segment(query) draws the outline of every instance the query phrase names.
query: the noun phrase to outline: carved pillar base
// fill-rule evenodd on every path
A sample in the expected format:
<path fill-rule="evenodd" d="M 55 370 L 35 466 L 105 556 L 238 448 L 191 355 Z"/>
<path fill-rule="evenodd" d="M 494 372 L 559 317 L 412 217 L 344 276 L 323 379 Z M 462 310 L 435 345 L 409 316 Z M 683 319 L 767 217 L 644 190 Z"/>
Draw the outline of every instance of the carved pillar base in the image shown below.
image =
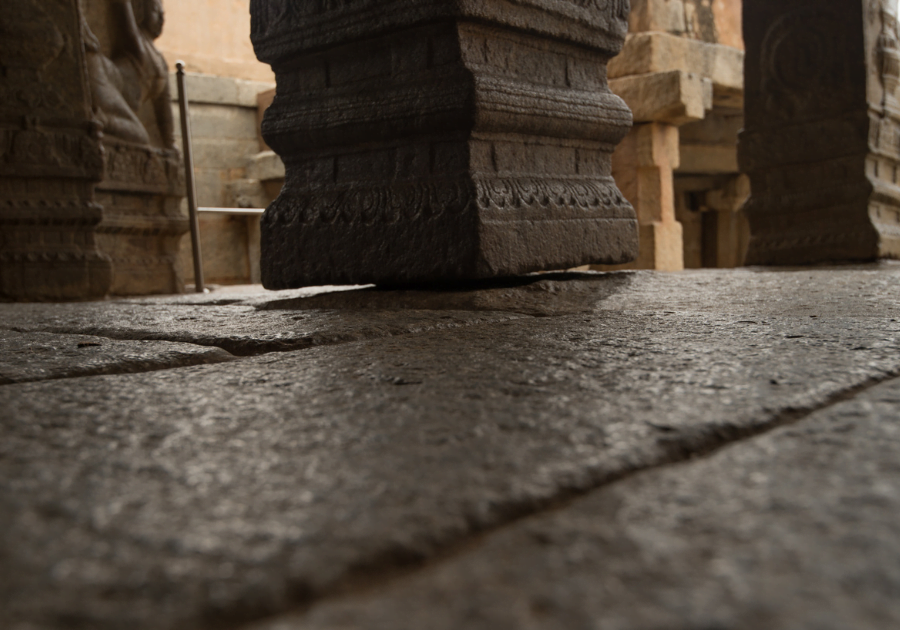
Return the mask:
<path fill-rule="evenodd" d="M 330 283 L 405 283 L 495 277 L 595 263 L 621 263 L 637 256 L 636 215 L 611 178 L 611 153 L 631 125 L 630 111 L 606 86 L 606 63 L 621 47 L 627 27 L 628 2 L 585 3 L 562 0 L 530 0 L 512 4 L 497 0 L 408 2 L 292 3 L 281 0 L 253 0 L 253 40 L 260 59 L 274 65 L 279 89 L 262 127 L 267 143 L 285 160 L 287 181 L 279 198 L 268 208 L 262 223 L 262 277 L 267 288 L 281 288 Z"/>
<path fill-rule="evenodd" d="M 189 229 L 188 219 L 182 207 L 184 176 L 178 153 L 105 138 L 106 164 L 104 180 L 96 187 L 96 196 L 103 209 L 103 217 L 97 228 L 97 241 L 100 251 L 109 257 L 112 263 L 111 293 L 115 295 L 138 295 L 162 293 L 180 293 L 183 289 L 183 280 L 179 272 L 178 259 L 181 238 Z"/>
<path fill-rule="evenodd" d="M 97 249 L 94 232 L 102 217 L 102 208 L 92 201 L 92 185 L 63 178 L 41 178 L 15 179 L 0 176 L 0 297 L 17 300 L 52 301 L 105 297 L 111 284 L 111 261 Z"/>
<path fill-rule="evenodd" d="M 897 100 L 900 66 L 895 2 L 863 1 L 824 3 L 814 0 L 746 0 L 744 7 L 745 36 L 747 45 L 746 92 L 746 125 L 740 141 L 741 169 L 750 175 L 752 195 L 746 206 L 751 232 L 747 264 L 802 264 L 835 261 L 871 260 L 880 257 L 900 257 L 900 107 Z"/>

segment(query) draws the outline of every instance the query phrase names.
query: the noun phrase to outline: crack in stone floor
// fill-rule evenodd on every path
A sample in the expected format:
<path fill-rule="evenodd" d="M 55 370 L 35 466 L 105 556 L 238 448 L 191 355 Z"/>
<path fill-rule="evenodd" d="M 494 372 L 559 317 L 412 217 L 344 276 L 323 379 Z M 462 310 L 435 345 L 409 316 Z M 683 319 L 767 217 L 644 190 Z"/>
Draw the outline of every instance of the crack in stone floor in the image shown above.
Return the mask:
<path fill-rule="evenodd" d="M 514 511 L 509 518 L 474 532 L 467 538 L 451 543 L 427 558 L 403 558 L 393 557 L 375 560 L 369 564 L 355 568 L 327 591 L 319 593 L 303 592 L 298 595 L 294 610 L 271 617 L 275 624 L 269 627 L 264 620 L 233 624 L 222 621 L 210 624 L 209 629 L 227 629 L 231 628 L 281 630 L 295 627 L 277 623 L 283 616 L 304 615 L 317 606 L 389 589 L 394 583 L 415 580 L 417 576 L 432 571 L 468 553 L 488 539 L 521 526 L 523 522 L 565 511 L 578 503 L 610 486 L 637 476 L 713 457 L 722 450 L 807 421 L 821 412 L 850 401 L 886 383 L 893 383 L 900 392 L 900 369 L 834 394 L 828 399 L 812 407 L 804 409 L 787 409 L 769 423 L 729 434 L 709 436 L 706 442 L 697 443 L 693 449 L 673 453 L 672 457 L 645 467 L 624 471 L 619 476 L 611 476 L 590 487 L 574 489 L 562 489 L 557 496 L 548 498 L 541 505 L 532 505 L 518 513 Z"/>
<path fill-rule="evenodd" d="M 516 317 L 379 338 L 154 372 L 0 386 L 0 512 L 11 516 L 0 524 L 0 547 L 16 580 L 0 576 L 0 605 L 14 627 L 179 628 L 232 627 L 288 613 L 302 603 L 315 609 L 452 564 L 470 548 L 644 475 L 715 460 L 725 451 L 807 423 L 804 419 L 867 395 L 900 371 L 900 327 L 895 316 L 900 272 L 880 267 L 873 272 L 638 275 L 626 289 L 585 304 L 562 297 L 567 313 L 554 317 Z M 31 326 L 61 326 L 73 320 L 73 309 L 46 306 L 42 316 L 34 309 L 1 309 Z M 328 318 L 366 310 L 350 295 L 344 308 L 329 303 Z M 126 322 L 144 306 L 128 304 L 110 316 Z M 279 317 L 314 315 L 318 308 L 268 312 Z M 241 305 L 206 307 L 244 315 L 259 309 Z M 93 326 L 98 315 L 89 309 L 78 317 Z M 540 290 L 551 297 L 575 282 Z M 398 315 L 418 316 L 420 301 Z M 787 292 L 795 294 L 792 304 L 778 299 Z"/>

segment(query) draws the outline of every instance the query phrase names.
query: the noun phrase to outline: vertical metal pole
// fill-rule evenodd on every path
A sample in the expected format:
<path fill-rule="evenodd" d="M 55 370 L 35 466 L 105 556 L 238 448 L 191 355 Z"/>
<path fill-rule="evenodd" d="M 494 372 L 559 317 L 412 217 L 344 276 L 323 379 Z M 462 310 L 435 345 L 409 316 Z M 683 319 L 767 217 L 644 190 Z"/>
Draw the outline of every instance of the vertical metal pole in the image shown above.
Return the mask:
<path fill-rule="evenodd" d="M 201 293 L 205 292 L 199 234 L 199 224 L 196 195 L 192 149 L 192 143 L 188 105 L 188 99 L 186 94 L 184 64 L 181 60 L 176 62 L 178 94 L 183 148 L 186 176 L 186 182 L 192 246 L 195 286 L 196 292 Z"/>

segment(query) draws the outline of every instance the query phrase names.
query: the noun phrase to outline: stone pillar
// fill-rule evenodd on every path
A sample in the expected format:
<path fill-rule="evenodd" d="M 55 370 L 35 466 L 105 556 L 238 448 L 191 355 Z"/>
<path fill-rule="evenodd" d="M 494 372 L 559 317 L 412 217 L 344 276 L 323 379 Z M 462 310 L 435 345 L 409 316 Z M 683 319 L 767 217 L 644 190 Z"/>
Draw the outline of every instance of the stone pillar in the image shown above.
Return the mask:
<path fill-rule="evenodd" d="M 629 108 L 607 88 L 606 62 L 621 49 L 627 28 L 628 1 L 523 0 L 513 3 L 497 0 L 360 0 L 356 2 L 252 0 L 252 39 L 259 58 L 273 65 L 279 88 L 262 126 L 266 142 L 285 160 L 287 181 L 279 198 L 268 208 L 262 224 L 262 279 L 269 289 L 327 283 L 405 283 L 495 277 L 595 263 L 621 263 L 635 258 L 638 244 L 635 212 L 611 180 L 611 153 L 631 125 Z"/>
<path fill-rule="evenodd" d="M 99 250 L 95 231 L 102 218 L 102 208 L 94 202 L 93 187 L 103 176 L 103 160 L 98 128 L 92 121 L 89 85 L 80 48 L 80 19 L 77 1 L 41 2 L 37 0 L 17 0 L 0 6 L 0 191 L 0 299 L 63 300 L 105 296 L 111 285 L 111 260 Z"/>
<path fill-rule="evenodd" d="M 741 44 L 732 22 L 741 12 L 735 1 L 681 0 L 632 0 L 630 19 L 630 33 L 622 52 L 609 63 L 610 88 L 632 108 L 635 124 L 632 137 L 621 144 L 613 159 L 614 174 L 629 201 L 635 204 L 641 224 L 641 255 L 635 263 L 611 268 L 647 268 L 670 271 L 683 269 L 686 252 L 701 251 L 696 225 L 678 225 L 684 214 L 675 214 L 678 207 L 685 207 L 682 190 L 687 179 L 691 187 L 704 194 L 722 181 L 721 173 L 730 167 L 737 176 L 736 135 L 715 147 L 684 143 L 685 128 L 691 138 L 700 126 L 716 128 L 722 118 L 739 118 L 743 99 L 743 53 L 721 42 Z M 666 194 L 649 194 L 651 179 L 654 188 Z M 638 143 L 651 148 L 647 151 L 636 151 Z M 674 181 L 660 182 L 659 177 L 675 177 Z M 669 193 L 675 185 L 675 204 Z"/>
<path fill-rule="evenodd" d="M 900 61 L 895 0 L 849 0 L 825 3 L 818 0 L 746 0 L 744 7 L 744 31 L 747 48 L 746 83 L 746 121 L 740 144 L 741 169 L 750 175 L 752 195 L 745 209 L 752 229 L 747 263 L 785 265 L 900 257 L 900 107 L 896 96 L 900 77 Z"/>
<path fill-rule="evenodd" d="M 642 269 L 654 269 L 662 271 L 678 271 L 684 269 L 682 226 L 676 219 L 673 174 L 679 163 L 679 134 L 677 125 L 650 123 L 636 125 L 616 151 L 613 158 L 613 174 L 624 195 L 635 206 L 640 226 L 640 255 L 631 267 Z"/>
<path fill-rule="evenodd" d="M 0 268 L 0 297 L 9 299 L 58 300 L 98 298 L 110 294 L 172 293 L 183 289 L 176 265 L 180 237 L 189 227 L 181 205 L 183 178 L 180 156 L 173 146 L 171 109 L 166 64 L 152 44 L 163 24 L 160 0 L 118 0 L 17 0 L 0 6 Z"/>

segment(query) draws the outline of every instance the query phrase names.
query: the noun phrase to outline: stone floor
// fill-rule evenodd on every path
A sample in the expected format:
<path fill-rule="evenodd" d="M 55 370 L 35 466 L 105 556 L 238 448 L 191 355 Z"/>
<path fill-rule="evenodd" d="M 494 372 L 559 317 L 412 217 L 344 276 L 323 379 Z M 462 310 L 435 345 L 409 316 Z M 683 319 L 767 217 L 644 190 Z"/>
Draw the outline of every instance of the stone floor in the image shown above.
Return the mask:
<path fill-rule="evenodd" d="M 805 269 L 540 275 L 506 283 L 429 291 L 328 288 L 271 293 L 256 287 L 227 288 L 210 294 L 73 304 L 0 304 L 0 627 L 15 630 L 84 629 L 286 630 L 315 629 L 856 630 L 900 628 L 900 263 Z"/>

